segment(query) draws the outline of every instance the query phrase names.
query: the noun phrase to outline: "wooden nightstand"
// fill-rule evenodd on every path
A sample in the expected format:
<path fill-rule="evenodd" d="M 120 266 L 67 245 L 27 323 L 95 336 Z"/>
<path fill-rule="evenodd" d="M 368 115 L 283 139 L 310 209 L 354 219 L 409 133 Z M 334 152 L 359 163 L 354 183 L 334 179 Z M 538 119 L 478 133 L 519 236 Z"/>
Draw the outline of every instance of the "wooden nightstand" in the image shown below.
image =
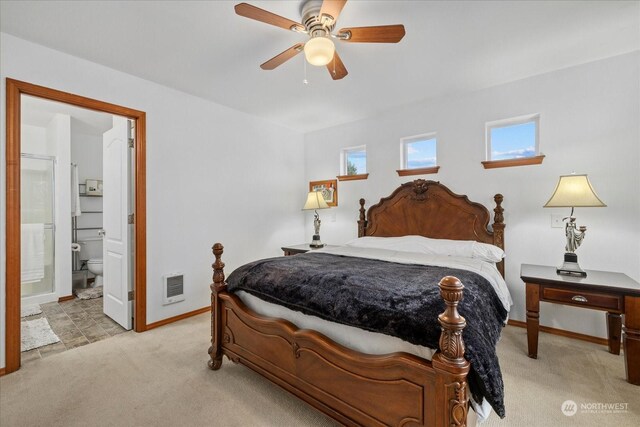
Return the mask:
<path fill-rule="evenodd" d="M 537 358 L 539 323 L 539 311 L 540 301 L 593 309 L 607 312 L 608 337 L 609 353 L 620 354 L 620 337 L 622 329 L 622 317 L 624 313 L 624 333 L 623 340 L 627 381 L 640 386 L 640 284 L 623 273 L 587 270 L 587 277 L 559 275 L 555 272 L 557 267 L 521 264 L 521 279 L 526 283 L 526 296 L 528 351 L 530 358 Z"/>
<path fill-rule="evenodd" d="M 307 243 L 303 244 L 287 246 L 281 248 L 283 251 L 285 256 L 295 255 L 296 254 L 305 253 L 311 250 L 320 249 L 320 248 L 313 248 Z M 325 245 L 323 248 L 336 247 L 336 245 Z"/>

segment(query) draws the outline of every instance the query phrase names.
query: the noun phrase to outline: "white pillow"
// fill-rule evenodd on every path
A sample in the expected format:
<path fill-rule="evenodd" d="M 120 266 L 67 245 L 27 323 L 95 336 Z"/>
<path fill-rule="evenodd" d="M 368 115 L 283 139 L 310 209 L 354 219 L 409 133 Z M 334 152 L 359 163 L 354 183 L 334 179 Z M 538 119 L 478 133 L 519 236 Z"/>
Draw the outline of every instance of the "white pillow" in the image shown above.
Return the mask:
<path fill-rule="evenodd" d="M 500 262 L 505 256 L 504 251 L 500 248 L 492 244 L 483 243 L 474 241 L 473 254 L 473 258 L 477 258 L 489 262 Z"/>
<path fill-rule="evenodd" d="M 413 236 L 391 237 L 378 237 L 368 236 L 352 240 L 346 243 L 346 246 L 384 249 L 408 252 L 422 253 L 431 255 L 452 256 L 480 259 L 489 262 L 500 262 L 504 256 L 504 251 L 493 245 L 471 241 L 440 239 L 433 239 L 415 235 Z"/>

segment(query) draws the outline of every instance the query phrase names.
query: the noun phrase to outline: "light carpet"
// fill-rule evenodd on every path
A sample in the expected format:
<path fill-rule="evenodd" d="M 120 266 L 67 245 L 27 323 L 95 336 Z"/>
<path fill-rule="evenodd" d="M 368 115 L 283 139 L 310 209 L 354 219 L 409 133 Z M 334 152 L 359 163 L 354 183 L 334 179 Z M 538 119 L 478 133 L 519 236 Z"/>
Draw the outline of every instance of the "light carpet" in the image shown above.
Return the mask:
<path fill-rule="evenodd" d="M 103 286 L 98 286 L 94 288 L 75 289 L 74 292 L 77 298 L 81 300 L 85 300 L 99 298 L 103 296 Z"/>
<path fill-rule="evenodd" d="M 34 320 L 21 320 L 21 352 L 27 351 L 47 345 L 59 342 L 60 340 L 58 336 L 52 330 L 46 318 L 42 317 Z"/>
<path fill-rule="evenodd" d="M 208 313 L 140 334 L 130 332 L 28 363 L 19 371 L 0 378 L 0 425 L 39 426 L 178 426 L 212 425 L 217 426 L 336 426 L 334 422 L 299 400 L 248 369 L 225 360 L 220 371 L 210 371 L 207 367 L 210 327 Z M 498 352 L 505 380 L 507 419 L 501 420 L 493 414 L 483 426 L 636 426 L 640 415 L 640 388 L 624 381 L 624 361 L 622 357 L 611 355 L 602 346 L 544 334 L 540 335 L 539 360 L 526 357 L 526 331 L 520 328 L 507 327 L 498 346 Z M 578 413 L 570 417 L 563 415 L 561 405 L 567 399 L 578 403 L 628 403 L 625 414 Z"/>
<path fill-rule="evenodd" d="M 36 304 L 32 305 L 21 305 L 21 315 L 20 313 L 21 318 L 23 318 L 36 315 L 42 313 L 42 310 L 39 304 Z"/>

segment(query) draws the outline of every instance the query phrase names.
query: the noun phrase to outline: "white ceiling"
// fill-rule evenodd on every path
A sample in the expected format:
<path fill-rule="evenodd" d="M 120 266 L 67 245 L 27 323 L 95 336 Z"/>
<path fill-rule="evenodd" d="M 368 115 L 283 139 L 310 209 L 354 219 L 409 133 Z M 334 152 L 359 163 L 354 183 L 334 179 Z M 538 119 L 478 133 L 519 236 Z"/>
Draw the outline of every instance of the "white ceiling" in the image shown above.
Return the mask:
<path fill-rule="evenodd" d="M 80 133 L 96 135 L 101 135 L 105 132 L 113 127 L 113 115 L 78 107 L 69 104 L 57 102 L 30 96 L 22 95 L 21 100 L 21 123 L 23 124 L 41 127 L 45 127 L 49 124 L 56 114 L 62 114 L 69 115 L 73 120 L 73 125 L 75 130 Z"/>
<path fill-rule="evenodd" d="M 349 0 L 341 15 L 336 28 L 403 23 L 406 28 L 406 37 L 398 44 L 350 44 L 338 42 L 337 47 L 350 75 L 341 81 L 333 81 L 324 67 L 307 66 L 308 86 L 302 83 L 304 76 L 303 54 L 272 71 L 262 71 L 258 65 L 300 41 L 304 41 L 305 36 L 235 15 L 232 1 L 77 2 L 5 1 L 0 2 L 0 30 L 7 33 L 231 107 L 304 132 L 352 121 L 425 99 L 483 88 L 566 67 L 640 49 L 640 3 L 635 1 L 382 1 Z M 300 1 L 247 1 L 259 7 L 298 21 Z"/>

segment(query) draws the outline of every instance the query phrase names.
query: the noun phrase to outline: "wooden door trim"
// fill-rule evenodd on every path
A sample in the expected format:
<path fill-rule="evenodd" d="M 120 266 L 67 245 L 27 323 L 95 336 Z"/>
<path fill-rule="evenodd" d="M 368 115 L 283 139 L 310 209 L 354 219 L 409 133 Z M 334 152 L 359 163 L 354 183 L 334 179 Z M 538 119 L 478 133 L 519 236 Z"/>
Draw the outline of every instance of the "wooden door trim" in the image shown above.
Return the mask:
<path fill-rule="evenodd" d="M 6 83 L 6 260 L 6 306 L 5 337 L 6 373 L 14 372 L 20 368 L 20 141 L 21 95 L 27 95 L 64 103 L 101 112 L 123 116 L 136 121 L 135 169 L 135 278 L 134 289 L 135 293 L 134 328 L 136 332 L 146 331 L 146 221 L 146 113 L 141 111 L 13 79 L 7 78 Z"/>

